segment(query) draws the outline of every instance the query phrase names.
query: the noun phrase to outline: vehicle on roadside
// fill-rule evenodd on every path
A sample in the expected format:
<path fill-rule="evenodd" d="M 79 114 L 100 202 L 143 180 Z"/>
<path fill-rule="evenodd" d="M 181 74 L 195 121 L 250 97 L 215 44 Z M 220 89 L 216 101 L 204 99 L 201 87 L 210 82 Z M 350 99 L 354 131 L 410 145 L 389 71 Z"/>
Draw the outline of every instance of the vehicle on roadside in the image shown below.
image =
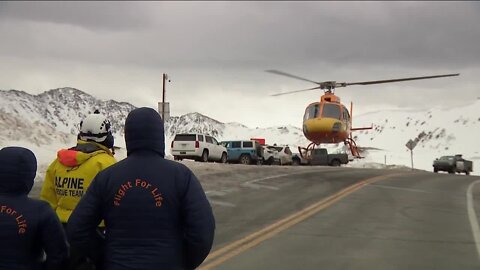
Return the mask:
<path fill-rule="evenodd" d="M 263 145 L 263 164 L 265 165 L 269 165 L 280 164 L 280 154 L 276 148 L 272 146 L 272 147 L 266 146 L 268 145 Z"/>
<path fill-rule="evenodd" d="M 278 151 L 279 155 L 278 154 L 278 159 L 279 165 L 289 165 L 293 164 L 292 155 L 292 153 L 289 147 L 290 146 L 279 146 L 276 145 L 272 146 L 267 146 L 267 149 L 274 149 Z"/>
<path fill-rule="evenodd" d="M 436 159 L 433 163 L 433 171 L 436 173 L 440 171 L 445 171 L 451 174 L 460 173 L 464 173 L 468 176 L 473 170 L 473 162 L 468 160 L 463 159 L 462 154 L 458 154 L 454 156 L 443 156 Z"/>
<path fill-rule="evenodd" d="M 309 161 L 301 156 L 299 153 L 292 153 L 292 165 L 296 166 L 301 165 L 308 165 L 309 163 Z"/>
<path fill-rule="evenodd" d="M 333 166 L 340 166 L 343 164 L 348 164 L 349 160 L 348 154 L 345 153 L 331 154 L 328 153 L 327 149 L 323 148 L 317 148 L 312 150 L 309 158 L 304 158 L 298 153 L 294 158 L 296 164 L 307 165 L 312 165 Z"/>
<path fill-rule="evenodd" d="M 224 146 L 220 145 L 216 139 L 210 135 L 197 133 L 185 133 L 181 134 L 176 134 L 175 138 L 171 143 L 171 152 L 174 158 L 174 160 L 191 159 L 202 162 L 215 161 L 223 163 L 226 163 L 228 159 L 228 154 L 227 150 Z"/>
<path fill-rule="evenodd" d="M 219 143 L 227 149 L 228 162 L 235 163 L 246 164 L 244 165 L 253 164 L 261 164 L 263 161 L 263 149 L 259 142 L 254 140 L 236 140 L 232 141 L 223 141 Z"/>

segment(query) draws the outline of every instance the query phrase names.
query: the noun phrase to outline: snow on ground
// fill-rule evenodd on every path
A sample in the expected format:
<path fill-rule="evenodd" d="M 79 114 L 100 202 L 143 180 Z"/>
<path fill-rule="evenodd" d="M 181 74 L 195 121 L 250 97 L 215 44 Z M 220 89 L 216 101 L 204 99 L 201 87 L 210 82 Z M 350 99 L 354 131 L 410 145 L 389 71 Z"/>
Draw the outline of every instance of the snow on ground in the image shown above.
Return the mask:
<path fill-rule="evenodd" d="M 56 152 L 62 148 L 67 148 L 75 145 L 75 140 L 72 140 L 70 146 L 65 145 L 58 143 L 49 144 L 43 145 L 38 145 L 27 141 L 23 141 L 1 142 L 0 144 L 0 148 L 10 146 L 14 146 L 23 147 L 31 150 L 35 154 L 37 161 L 37 174 L 34 181 L 43 181 L 47 169 L 50 163 L 56 158 Z"/>
<path fill-rule="evenodd" d="M 216 196 L 228 193 L 245 187 L 256 188 L 265 188 L 265 186 L 251 183 L 250 182 L 264 178 L 270 178 L 274 176 L 303 172 L 318 169 L 307 166 L 261 166 L 255 165 L 227 164 L 215 163 L 211 162 L 207 163 L 198 162 L 191 160 L 184 160 L 180 162 L 189 168 L 194 173 L 201 183 L 204 190 L 210 196 Z M 45 173 L 48 164 L 44 164 L 38 172 L 35 184 L 29 196 L 38 197 L 43 181 Z M 126 153 L 125 149 L 119 149 L 114 156 L 119 160 L 126 158 Z M 44 151 L 38 152 L 47 156 L 51 156 L 53 152 Z M 329 167 L 324 167 L 324 170 L 329 170 Z"/>
<path fill-rule="evenodd" d="M 371 150 L 364 154 L 364 158 L 351 161 L 346 167 L 363 168 L 386 169 L 411 169 L 411 160 L 410 151 L 406 149 L 405 153 L 398 153 L 390 151 L 378 150 Z M 413 161 L 413 168 L 417 170 L 421 170 L 433 172 L 433 160 L 439 156 L 426 152 L 422 152 L 416 153 L 414 150 Z M 475 159 L 471 159 L 474 163 L 474 170 L 471 175 L 480 175 L 480 172 L 475 167 Z"/>
<path fill-rule="evenodd" d="M 353 123 L 354 127 L 358 127 L 374 125 L 374 130 L 354 132 L 353 135 L 360 147 L 371 148 L 362 155 L 366 158 L 354 161 L 346 166 L 372 168 L 411 167 L 410 151 L 405 147 L 406 141 L 418 139 L 418 144 L 414 150 L 414 168 L 431 171 L 433 160 L 443 155 L 463 154 L 465 158 L 474 161 L 474 168 L 473 175 L 480 175 L 477 165 L 480 159 L 480 99 L 464 106 L 446 109 L 436 108 L 421 111 L 417 110 L 399 109 L 384 110 L 355 116 Z M 42 181 L 47 167 L 56 156 L 56 152 L 60 149 L 75 146 L 75 136 L 61 131 L 40 121 L 35 110 L 28 110 L 29 100 L 21 100 L 21 104 L 15 107 L 23 108 L 26 112 L 7 112 L 0 114 L 0 147 L 10 146 L 14 145 L 27 147 L 33 151 L 37 157 L 38 163 L 38 170 L 37 181 Z M 218 133 L 217 139 L 221 141 L 239 139 L 243 140 L 255 137 L 266 138 L 268 144 L 288 144 L 293 152 L 297 152 L 297 146 L 307 146 L 308 142 L 303 135 L 300 128 L 292 126 L 261 128 L 249 128 L 237 123 L 222 124 L 198 114 L 190 114 L 184 117 L 187 120 L 176 124 L 184 129 L 187 124 L 192 128 L 212 130 Z M 222 173 L 230 167 L 219 164 L 211 163 L 207 166 L 200 163 L 185 163 L 201 175 Z M 126 157 L 124 137 L 115 134 L 115 145 L 122 148 L 116 152 L 115 159 L 120 160 Z M 175 133 L 172 129 L 167 131 L 165 142 L 167 157 L 171 158 L 170 145 Z M 337 145 L 323 145 L 330 153 L 343 152 L 343 144 Z M 237 170 L 242 167 L 233 167 Z M 217 125 L 223 126 L 221 130 Z M 195 121 L 191 120 L 195 116 Z"/>
<path fill-rule="evenodd" d="M 473 175 L 480 175 L 480 171 L 475 166 L 480 158 L 480 114 L 480 100 L 475 100 L 465 106 L 445 109 L 441 108 L 433 108 L 427 111 L 423 111 L 403 109 L 394 109 L 360 115 L 353 119 L 354 126 L 369 126 L 374 123 L 374 130 L 354 132 L 354 136 L 357 136 L 357 144 L 363 147 L 375 148 L 380 150 L 370 150 L 365 154 L 366 158 L 357 163 L 366 163 L 371 162 L 384 164 L 386 159 L 386 164 L 396 164 L 411 167 L 410 151 L 404 145 L 410 140 L 420 139 L 413 151 L 414 168 L 431 171 L 434 159 L 444 155 L 462 154 L 465 159 L 472 160 L 474 164 Z"/>

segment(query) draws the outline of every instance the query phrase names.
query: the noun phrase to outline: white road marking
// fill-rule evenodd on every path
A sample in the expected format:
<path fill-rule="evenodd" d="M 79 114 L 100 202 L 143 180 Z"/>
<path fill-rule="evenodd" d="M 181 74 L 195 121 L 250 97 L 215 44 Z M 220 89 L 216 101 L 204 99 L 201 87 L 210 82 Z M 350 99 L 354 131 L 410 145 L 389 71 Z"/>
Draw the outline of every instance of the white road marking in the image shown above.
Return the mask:
<path fill-rule="evenodd" d="M 301 172 L 297 172 L 285 174 L 269 176 L 268 177 L 264 177 L 251 180 L 248 181 L 242 184 L 242 186 L 248 187 L 252 188 L 257 189 L 263 188 L 273 190 L 279 190 L 279 188 L 274 186 L 262 184 L 259 184 L 257 183 L 266 180 L 279 178 L 283 177 L 288 176 L 299 174 L 303 174 L 305 173 L 312 172 L 313 171 L 303 171 Z"/>
<path fill-rule="evenodd" d="M 306 170 L 304 171 L 297 172 L 286 174 L 276 175 L 265 177 L 250 180 L 242 184 L 242 186 L 255 189 L 261 189 L 261 188 L 273 190 L 279 190 L 279 187 L 257 183 L 266 180 L 278 178 L 288 176 L 313 172 L 316 172 L 316 170 Z M 234 188 L 231 189 L 219 190 L 211 190 L 205 191 L 210 203 L 221 206 L 230 207 L 236 207 L 236 205 L 234 204 L 222 201 L 213 200 L 209 197 L 214 196 L 224 196 L 229 193 L 238 189 Z"/>
<path fill-rule="evenodd" d="M 228 195 L 226 194 L 236 191 L 240 190 L 237 188 L 228 188 L 230 189 L 216 190 L 211 190 L 205 191 L 205 195 L 206 194 L 210 196 L 223 196 Z"/>
<path fill-rule="evenodd" d="M 231 203 L 221 201 L 213 200 L 209 198 L 210 199 L 208 199 L 211 204 L 216 205 L 227 207 L 236 207 L 236 205 Z"/>
<path fill-rule="evenodd" d="M 267 177 L 259 178 L 247 181 L 245 184 L 251 184 L 266 180 L 272 179 L 279 178 L 287 176 L 295 175 L 300 174 L 302 174 L 314 172 L 319 172 L 315 170 L 307 170 L 305 171 L 297 172 L 285 174 L 269 176 Z"/>
<path fill-rule="evenodd" d="M 259 182 L 265 180 L 278 178 L 291 175 L 294 174 L 299 174 L 297 173 L 293 173 L 291 174 L 286 174 L 276 175 L 260 178 L 255 179 L 247 181 L 245 184 L 251 184 Z"/>
<path fill-rule="evenodd" d="M 273 190 L 279 190 L 279 188 L 274 186 L 263 185 L 251 183 L 246 183 L 241 186 L 252 188 L 255 189 L 259 189 L 263 188 Z"/>
<path fill-rule="evenodd" d="M 480 183 L 480 180 L 477 180 L 469 185 L 466 196 L 467 196 L 467 207 L 468 215 L 471 226 L 475 244 L 479 258 L 480 260 L 480 225 L 479 227 L 477 216 L 475 212 L 472 192 L 474 184 Z"/>
<path fill-rule="evenodd" d="M 422 193 L 434 193 L 428 191 L 416 189 L 406 188 L 392 186 L 386 185 L 372 184 L 368 185 L 371 187 L 375 187 L 389 189 L 399 190 L 406 191 Z"/>

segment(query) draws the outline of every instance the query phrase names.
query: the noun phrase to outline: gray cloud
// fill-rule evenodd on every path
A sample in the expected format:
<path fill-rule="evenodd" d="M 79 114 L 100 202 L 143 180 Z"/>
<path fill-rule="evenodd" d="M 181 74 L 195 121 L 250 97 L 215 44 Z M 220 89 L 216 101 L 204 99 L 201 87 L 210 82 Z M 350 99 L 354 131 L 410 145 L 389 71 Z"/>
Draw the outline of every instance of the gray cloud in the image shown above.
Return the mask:
<path fill-rule="evenodd" d="M 230 67 L 293 63 L 298 64 L 325 62 L 330 63 L 380 64 L 394 61 L 398 65 L 413 66 L 448 66 L 454 63 L 471 66 L 479 61 L 476 46 L 480 40 L 480 28 L 474 26 L 480 24 L 479 4 L 475 2 L 406 3 L 358 2 L 349 3 L 307 2 L 294 3 L 286 2 L 235 2 L 231 3 L 213 2 L 174 3 L 168 2 L 53 2 L 45 3 L 27 2 L 15 3 L 7 2 L 0 16 L 6 20 L 13 18 L 30 22 L 49 22 L 55 24 L 38 24 L 23 28 L 25 42 L 28 46 L 16 48 L 19 53 L 31 51 L 32 42 L 40 43 L 37 52 L 52 55 L 48 48 L 54 47 L 57 53 L 53 57 L 76 58 L 93 61 L 154 66 L 164 63 L 174 66 L 215 66 L 222 65 Z M 42 44 L 42 37 L 55 43 Z"/>
<path fill-rule="evenodd" d="M 198 110 L 228 118 L 221 110 L 185 100 L 192 96 L 202 97 L 201 93 L 210 93 L 223 102 L 228 102 L 237 97 L 245 97 L 244 103 L 261 101 L 263 107 L 273 102 L 297 109 L 301 119 L 304 106 L 318 97 L 320 93 L 306 93 L 274 99 L 267 96 L 273 92 L 312 87 L 307 83 L 265 73 L 264 69 L 278 69 L 316 80 L 360 81 L 456 72 L 462 73 L 461 77 L 365 87 L 355 87 L 338 90 L 345 100 L 355 100 L 367 109 L 378 104 L 424 107 L 448 102 L 459 103 L 476 98 L 478 91 L 480 28 L 480 4 L 475 2 L 238 2 L 0 2 L 0 78 L 0 88 L 48 89 L 67 85 L 91 90 L 93 94 L 105 97 L 113 95 L 138 104 L 146 104 L 159 92 L 161 72 L 167 71 L 174 79 L 169 96 L 184 103 L 178 111 Z M 234 104 L 235 111 L 243 110 L 244 104 Z M 452 89 L 463 94 L 453 96 L 449 95 Z M 404 95 L 417 95 L 417 99 L 407 99 Z M 245 119 L 254 123 L 252 112 Z M 143 95 L 131 95 L 132 88 Z"/>
<path fill-rule="evenodd" d="M 45 22 L 83 27 L 96 31 L 101 30 L 110 31 L 133 30 L 149 26 L 153 24 L 154 14 L 150 13 L 146 2 L 138 2 L 134 4 L 130 2 L 86 1 L 53 1 L 49 2 L 35 1 L 0 2 L 0 18 L 7 20 L 39 22 Z M 163 3 L 157 3 L 160 7 Z"/>

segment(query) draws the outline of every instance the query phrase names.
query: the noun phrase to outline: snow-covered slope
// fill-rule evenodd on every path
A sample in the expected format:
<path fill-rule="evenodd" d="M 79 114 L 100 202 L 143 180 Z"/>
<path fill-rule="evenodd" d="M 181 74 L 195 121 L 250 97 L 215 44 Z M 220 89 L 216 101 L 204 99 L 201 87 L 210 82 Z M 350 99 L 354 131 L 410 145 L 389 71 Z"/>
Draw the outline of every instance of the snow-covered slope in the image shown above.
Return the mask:
<path fill-rule="evenodd" d="M 354 126 L 369 126 L 373 123 L 375 129 L 368 131 L 360 131 L 353 134 L 361 147 L 381 149 L 364 151 L 365 159 L 353 162 L 351 166 L 364 166 L 372 162 L 383 164 L 386 157 L 386 163 L 410 166 L 410 154 L 404 144 L 410 139 L 419 141 L 414 151 L 415 168 L 430 170 L 433 159 L 441 155 L 460 153 L 477 163 L 480 159 L 480 143 L 477 139 L 480 135 L 480 99 L 469 105 L 446 110 L 440 109 L 432 109 L 427 111 L 383 110 L 378 112 L 354 116 Z M 135 106 L 125 102 L 118 102 L 113 100 L 103 101 L 74 88 L 59 88 L 36 95 L 31 95 L 22 91 L 13 90 L 5 91 L 0 90 L 0 147 L 11 145 L 25 146 L 33 150 L 37 156 L 39 163 L 39 173 L 40 179 L 49 162 L 54 158 L 58 149 L 73 145 L 75 141 L 79 122 L 88 114 L 98 109 L 111 120 L 117 146 L 124 147 L 123 129 L 126 116 Z M 170 143 L 176 133 L 200 132 L 212 135 L 219 140 L 248 139 L 254 137 L 265 138 L 267 143 L 288 144 L 295 150 L 297 146 L 306 146 L 309 142 L 304 138 L 301 128 L 301 118 L 298 126 L 287 125 L 279 127 L 251 128 L 235 122 L 223 123 L 198 113 L 191 113 L 176 117 L 172 117 L 165 124 L 166 136 L 165 140 L 166 154 L 170 154 Z M 328 145 L 329 152 L 342 150 L 342 145 Z M 116 156 L 118 160 L 124 158 L 127 154 L 121 149 Z M 474 174 L 478 174 L 474 163 Z"/>
<path fill-rule="evenodd" d="M 298 146 L 305 146 L 308 142 L 304 137 L 301 128 L 288 125 L 279 127 L 257 128 L 253 129 L 238 123 L 233 122 L 229 123 L 222 123 L 199 113 L 190 113 L 179 117 L 173 117 L 166 124 L 166 152 L 168 156 L 170 153 L 170 146 L 171 142 L 174 138 L 175 134 L 193 132 L 203 133 L 214 136 L 218 141 L 229 140 L 244 140 L 252 138 L 265 138 L 267 144 L 289 145 L 296 149 Z"/>
<path fill-rule="evenodd" d="M 377 148 L 382 150 L 368 150 L 366 161 L 373 161 L 384 164 L 386 158 L 387 164 L 399 164 L 411 166 L 410 152 L 405 145 L 409 140 L 418 141 L 413 151 L 414 167 L 427 170 L 432 170 L 432 163 L 434 159 L 443 155 L 463 154 L 464 158 L 474 161 L 474 174 L 478 174 L 478 170 L 475 166 L 480 160 L 480 100 L 476 100 L 465 106 L 444 109 L 440 108 L 434 108 L 424 111 L 400 110 L 386 110 L 361 115 L 354 117 L 354 126 L 369 126 L 373 123 L 374 129 L 354 133 L 358 144 L 363 147 Z"/>
<path fill-rule="evenodd" d="M 55 158 L 58 149 L 74 145 L 80 121 L 88 114 L 98 109 L 110 119 L 115 138 L 115 145 L 121 147 L 125 146 L 123 134 L 125 120 L 128 113 L 136 107 L 126 102 L 118 102 L 113 100 L 103 101 L 77 89 L 71 88 L 61 88 L 48 91 L 38 95 L 32 95 L 22 91 L 13 90 L 5 91 L 0 90 L 0 147 L 15 145 L 27 147 L 36 153 L 39 165 L 39 177 L 41 177 L 49 163 Z M 219 140 L 236 139 L 248 139 L 254 137 L 267 138 L 267 143 L 288 144 L 294 146 L 307 144 L 300 128 L 292 126 L 273 127 L 252 129 L 238 123 L 222 123 L 207 116 L 197 113 L 191 113 L 184 115 L 170 118 L 165 124 L 166 135 L 165 142 L 167 156 L 170 152 L 170 144 L 176 133 L 199 132 L 212 135 Z M 120 150 L 116 156 L 118 160 L 123 158 L 127 155 L 124 150 Z"/>
<path fill-rule="evenodd" d="M 36 154 L 39 167 L 39 177 L 43 177 L 43 173 L 50 162 L 56 157 L 56 153 L 60 148 L 74 145 L 80 121 L 88 114 L 98 109 L 110 119 L 113 131 L 118 143 L 122 144 L 121 136 L 125 117 L 134 107 L 130 104 L 111 100 L 105 101 L 99 100 L 77 89 L 71 88 L 58 88 L 36 95 L 31 95 L 25 92 L 16 90 L 0 91 L 0 147 L 9 146 L 21 146 L 29 148 Z"/>
<path fill-rule="evenodd" d="M 195 132 L 208 134 L 213 136 L 220 141 L 225 140 L 231 140 L 257 138 L 265 138 L 268 144 L 287 144 L 294 147 L 307 144 L 309 142 L 304 138 L 301 128 L 290 125 L 277 127 L 259 128 L 251 129 L 239 123 L 232 122 L 228 123 L 222 123 L 207 116 L 197 113 L 190 113 L 179 117 L 173 117 L 165 124 L 166 132 L 166 152 L 170 154 L 170 143 L 176 134 L 181 133 Z"/>
<path fill-rule="evenodd" d="M 123 129 L 123 123 L 126 115 L 135 107 L 128 103 L 110 100 L 106 101 L 99 100 L 77 89 L 71 88 L 59 88 L 42 93 L 38 95 L 31 95 L 22 91 L 13 90 L 5 91 L 0 91 L 0 112 L 2 116 L 2 120 L 0 124 L 1 133 L 0 138 L 5 139 L 25 140 L 29 141 L 36 139 L 29 137 L 33 134 L 46 132 L 54 138 L 61 133 L 62 139 L 64 134 L 76 134 L 81 120 L 88 114 L 98 109 L 109 118 L 112 123 L 112 129 L 115 135 L 120 135 Z M 50 143 L 51 139 L 40 137 L 38 143 L 43 144 Z M 12 126 L 12 122 L 17 124 Z M 57 132 L 50 132 L 54 130 Z"/>

